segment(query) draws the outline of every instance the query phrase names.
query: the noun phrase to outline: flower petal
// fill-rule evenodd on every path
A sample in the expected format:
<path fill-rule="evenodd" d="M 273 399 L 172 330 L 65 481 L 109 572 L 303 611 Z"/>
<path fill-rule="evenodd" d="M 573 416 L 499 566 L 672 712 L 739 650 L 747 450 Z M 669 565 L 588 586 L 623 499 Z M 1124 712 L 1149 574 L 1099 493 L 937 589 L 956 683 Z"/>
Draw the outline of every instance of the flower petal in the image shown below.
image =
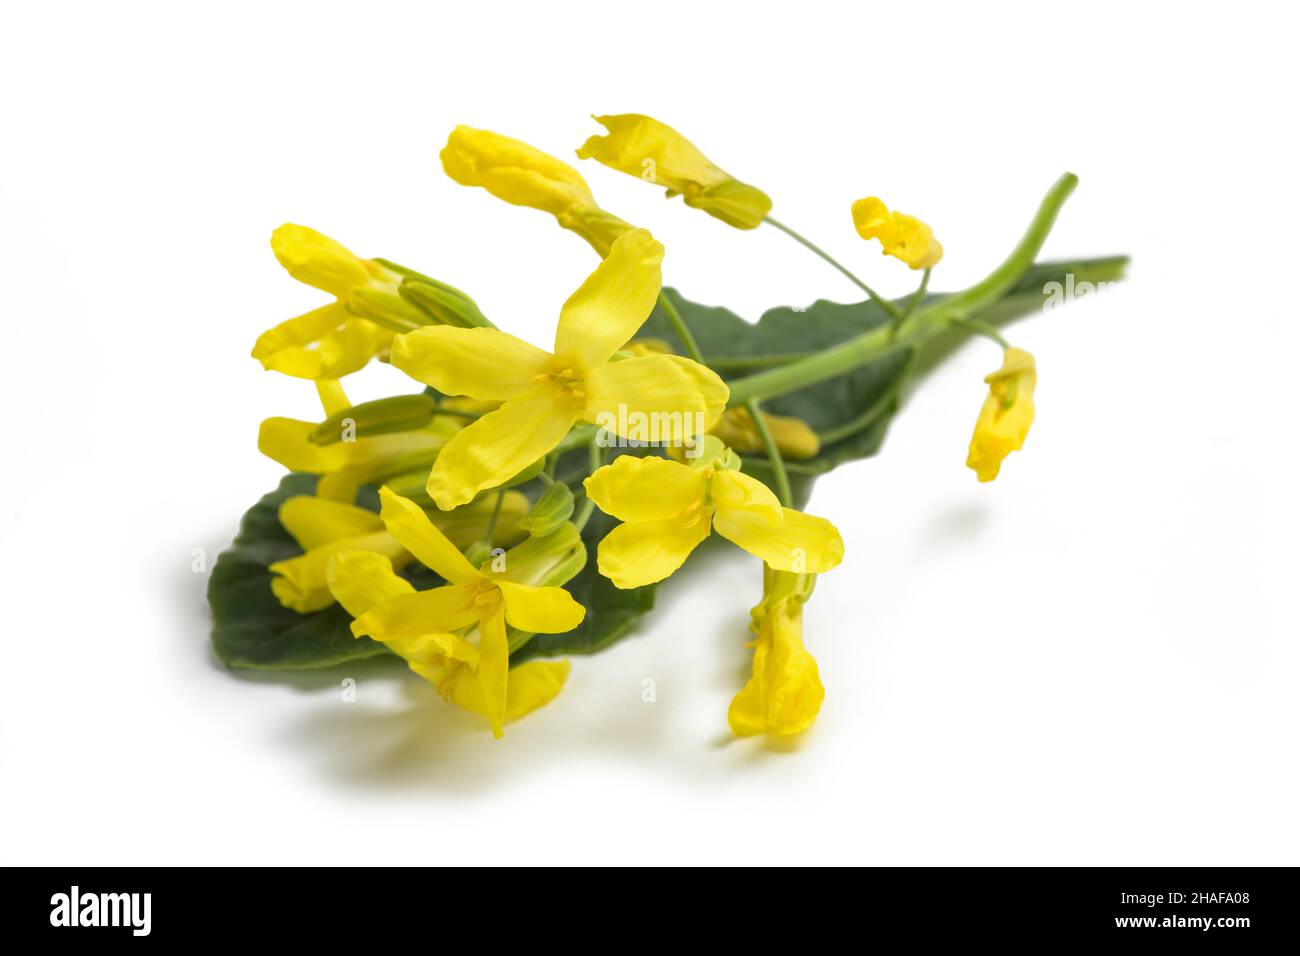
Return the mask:
<path fill-rule="evenodd" d="M 729 387 L 713 370 L 687 357 L 669 354 L 668 359 L 675 364 L 694 381 L 704 404 L 705 424 L 706 429 L 711 429 L 721 418 L 726 409 L 729 398 Z"/>
<path fill-rule="evenodd" d="M 714 527 L 722 535 L 777 570 L 801 573 L 820 573 L 831 570 L 842 561 L 844 547 L 840 534 L 828 520 L 790 509 L 782 509 L 783 518 L 775 523 L 765 513 L 745 510 L 725 510 L 720 506 L 714 518 Z"/>
<path fill-rule="evenodd" d="M 308 495 L 292 496 L 281 504 L 278 515 L 281 524 L 304 551 L 340 539 L 383 530 L 383 522 L 375 512 L 349 504 Z"/>
<path fill-rule="evenodd" d="M 471 501 L 480 491 L 500 485 L 555 448 L 577 418 L 553 389 L 540 386 L 524 395 L 505 402 L 499 409 L 476 420 L 450 440 L 434 462 L 427 485 L 428 492 L 442 510 L 448 510 Z"/>
<path fill-rule="evenodd" d="M 425 512 L 415 503 L 392 492 L 385 487 L 379 491 L 381 502 L 381 517 L 389 532 L 424 565 L 454 584 L 473 583 L 482 579 L 482 575 L 433 523 Z"/>
<path fill-rule="evenodd" d="M 274 576 L 270 587 L 282 605 L 302 613 L 309 613 L 330 606 L 336 599 L 329 586 L 328 567 L 334 555 L 341 553 L 371 553 L 392 563 L 386 567 L 390 574 L 393 567 L 403 567 L 411 561 L 411 557 L 385 529 L 376 532 L 333 540 L 311 548 L 301 555 L 271 564 L 268 569 Z"/>
<path fill-rule="evenodd" d="M 295 279 L 344 299 L 353 288 L 365 285 L 372 277 L 373 268 L 337 241 L 311 228 L 294 224 L 284 224 L 273 232 L 271 242 L 273 252 L 279 262 Z"/>
<path fill-rule="evenodd" d="M 599 571 L 618 587 L 624 589 L 639 587 L 665 579 L 678 569 L 694 549 L 708 536 L 710 529 L 709 515 L 705 514 L 688 523 L 677 517 L 651 521 L 639 521 L 620 525 L 602 539 L 598 551 Z"/>
<path fill-rule="evenodd" d="M 585 615 L 585 608 L 566 590 L 560 587 L 537 587 L 496 579 L 504 604 L 507 621 L 512 626 L 526 632 L 555 634 L 570 631 L 581 623 Z"/>
<path fill-rule="evenodd" d="M 740 693 L 733 699 L 728 712 L 728 722 L 735 736 L 746 736 L 769 732 L 786 735 L 802 733 L 815 721 L 824 698 L 824 692 L 815 659 L 802 643 L 802 606 L 796 601 L 781 601 L 763 611 L 758 621 L 760 635 L 755 643 L 752 676 Z"/>
<path fill-rule="evenodd" d="M 398 595 L 375 605 L 351 623 L 354 636 L 368 635 L 378 641 L 386 642 L 455 630 L 472 624 L 478 618 L 478 610 L 466 589 L 453 585 L 445 585 L 434 589 Z"/>
<path fill-rule="evenodd" d="M 444 170 L 449 177 L 462 185 L 483 187 L 495 196 L 509 203 L 543 210 L 558 216 L 573 206 L 594 206 L 594 200 L 582 176 L 568 164 L 521 141 L 494 132 L 463 126 L 454 129 L 440 155 Z"/>
<path fill-rule="evenodd" d="M 569 660 L 549 661 L 535 660 L 511 669 L 507 688 L 506 721 L 510 722 L 519 719 L 546 704 L 556 697 L 563 687 L 571 668 Z"/>
<path fill-rule="evenodd" d="M 614 240 L 608 255 L 562 308 L 555 340 L 555 355 L 579 371 L 585 371 L 603 363 L 636 333 L 652 312 L 662 283 L 661 265 L 664 249 L 645 229 L 631 229 Z"/>
<path fill-rule="evenodd" d="M 382 554 L 373 551 L 343 550 L 331 555 L 326 566 L 326 581 L 331 594 L 353 618 L 362 616 L 377 605 L 399 595 L 415 593 L 415 589 L 410 583 L 396 574 L 389 559 Z"/>
<path fill-rule="evenodd" d="M 413 378 L 450 396 L 467 395 L 475 399 L 501 401 L 516 397 L 526 391 L 533 380 L 545 372 L 552 357 L 547 353 L 508 333 L 488 328 L 462 328 L 451 326 L 427 326 L 398 336 L 393 341 L 390 358 L 393 365 Z"/>
<path fill-rule="evenodd" d="M 678 356 L 660 355 L 630 358 L 593 368 L 585 375 L 586 401 L 582 417 L 610 432 L 632 440 L 683 446 L 696 435 L 702 435 L 722 411 L 716 404 L 716 391 L 701 389 L 701 377 Z"/>
<path fill-rule="evenodd" d="M 610 464 L 599 469 L 586 479 L 584 484 L 587 494 L 603 512 L 625 522 L 648 521 L 676 517 L 704 500 L 709 480 L 709 469 L 696 469 L 680 463 L 657 457 L 640 458 L 633 455 L 621 455 Z"/>
<path fill-rule="evenodd" d="M 713 473 L 710 489 L 710 493 L 719 512 L 741 511 L 754 513 L 773 523 L 782 520 L 782 507 L 779 500 L 769 487 L 755 478 L 735 470 L 720 470 Z"/>
<path fill-rule="evenodd" d="M 480 658 L 477 670 L 478 683 L 481 690 L 485 707 L 485 714 L 491 723 L 494 737 L 501 738 L 506 714 L 509 665 L 509 651 L 504 607 L 498 606 L 480 619 Z"/>

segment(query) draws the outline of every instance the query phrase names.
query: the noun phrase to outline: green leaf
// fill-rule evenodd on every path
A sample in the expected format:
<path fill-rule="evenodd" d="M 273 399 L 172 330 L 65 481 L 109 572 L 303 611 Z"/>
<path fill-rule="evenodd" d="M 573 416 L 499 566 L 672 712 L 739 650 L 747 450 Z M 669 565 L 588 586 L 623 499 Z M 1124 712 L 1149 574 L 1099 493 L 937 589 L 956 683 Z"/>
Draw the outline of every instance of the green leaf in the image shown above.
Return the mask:
<path fill-rule="evenodd" d="M 219 556 L 209 581 L 208 596 L 213 615 L 212 645 L 218 658 L 230 668 L 303 669 L 321 668 L 390 653 L 383 645 L 368 638 L 353 638 L 350 629 L 351 617 L 339 606 L 304 615 L 282 606 L 271 590 L 271 575 L 267 565 L 301 553 L 301 549 L 279 523 L 278 506 L 290 496 L 315 493 L 316 475 L 291 474 L 284 477 L 277 489 L 263 497 L 246 513 L 232 546 Z M 421 567 L 404 575 L 418 587 L 434 586 L 440 579 Z M 358 502 L 378 510 L 374 498 Z"/>

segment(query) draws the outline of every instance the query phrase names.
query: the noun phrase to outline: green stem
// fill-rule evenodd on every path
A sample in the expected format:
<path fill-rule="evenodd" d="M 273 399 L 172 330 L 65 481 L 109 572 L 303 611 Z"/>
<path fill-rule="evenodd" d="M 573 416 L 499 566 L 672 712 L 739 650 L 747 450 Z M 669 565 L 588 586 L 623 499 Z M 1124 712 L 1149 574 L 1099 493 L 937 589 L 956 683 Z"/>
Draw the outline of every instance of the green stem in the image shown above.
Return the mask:
<path fill-rule="evenodd" d="M 977 335 L 982 336 L 993 341 L 1004 349 L 1010 348 L 1009 343 L 995 327 L 973 318 L 971 319 L 955 319 L 951 321 L 951 325 Z"/>
<path fill-rule="evenodd" d="M 758 401 L 750 400 L 745 406 L 762 443 L 772 469 L 778 498 L 783 506 L 789 508 L 793 508 L 793 500 L 788 476 L 781 453 L 762 414 Z"/>
<path fill-rule="evenodd" d="M 731 356 L 711 357 L 708 361 L 708 366 L 718 373 L 731 373 L 747 371 L 753 369 L 769 368 L 783 365 L 816 354 L 815 352 L 792 353 L 749 356 Z"/>
<path fill-rule="evenodd" d="M 923 299 L 927 291 L 932 272 L 932 268 L 926 268 L 923 273 L 919 286 L 909 301 L 898 324 L 912 315 L 916 308 Z"/>
<path fill-rule="evenodd" d="M 901 319 L 901 313 L 893 303 L 878 294 L 833 257 L 799 233 L 768 215 L 764 221 L 786 234 L 834 267 L 864 292 L 873 301 L 897 321 Z"/>
<path fill-rule="evenodd" d="M 684 346 L 689 357 L 701 364 L 707 364 L 691 332 L 676 307 L 661 290 L 658 297 L 658 303 L 667 316 L 676 334 Z"/>
<path fill-rule="evenodd" d="M 917 352 L 915 350 L 903 369 L 895 379 L 888 390 L 860 414 L 849 421 L 830 429 L 817 433 L 820 444 L 824 447 L 851 437 L 871 425 L 889 410 L 898 398 L 911 370 L 915 366 Z"/>
<path fill-rule="evenodd" d="M 919 343 L 945 329 L 953 320 L 962 319 L 997 301 L 1033 263 L 1061 208 L 1077 183 L 1077 177 L 1068 173 L 1059 179 L 1042 201 L 1024 236 L 1004 261 L 981 281 L 956 294 L 939 299 L 930 306 L 920 308 L 897 327 L 883 327 L 872 330 L 816 355 L 734 381 L 730 386 L 729 406 L 742 405 L 751 400 L 763 400 L 788 393 L 846 373 L 863 365 Z"/>
<path fill-rule="evenodd" d="M 595 501 L 588 496 L 583 501 L 577 516 L 574 520 L 574 524 L 580 532 L 584 529 L 592 514 L 595 506 Z M 589 452 L 588 464 L 590 473 L 593 473 L 603 465 L 603 448 L 593 439 L 588 446 Z"/>
<path fill-rule="evenodd" d="M 483 540 L 490 549 L 493 543 L 495 533 L 499 520 L 505 495 L 505 489 L 497 492 L 496 501 Z"/>

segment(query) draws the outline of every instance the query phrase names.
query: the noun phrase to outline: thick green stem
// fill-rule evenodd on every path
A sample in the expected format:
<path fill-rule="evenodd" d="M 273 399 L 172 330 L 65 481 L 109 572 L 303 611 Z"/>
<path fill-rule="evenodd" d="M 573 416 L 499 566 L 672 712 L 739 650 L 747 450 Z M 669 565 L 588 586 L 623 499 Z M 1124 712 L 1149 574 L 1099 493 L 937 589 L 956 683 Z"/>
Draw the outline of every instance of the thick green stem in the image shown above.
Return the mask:
<path fill-rule="evenodd" d="M 788 476 L 782 456 L 769 427 L 763 417 L 758 402 L 751 400 L 745 406 L 752 420 L 768 458 L 772 469 L 778 497 L 783 507 L 793 508 L 793 498 Z"/>
<path fill-rule="evenodd" d="M 917 344 L 944 330 L 953 319 L 961 319 L 994 303 L 1011 288 L 1022 273 L 1032 265 L 1062 206 L 1077 183 L 1077 177 L 1068 173 L 1059 179 L 1042 201 L 1024 236 L 1003 263 L 981 281 L 961 292 L 943 298 L 916 311 L 895 329 L 889 326 L 880 327 L 814 356 L 731 382 L 729 404 L 733 406 L 782 395 L 841 375 L 865 364 Z"/>

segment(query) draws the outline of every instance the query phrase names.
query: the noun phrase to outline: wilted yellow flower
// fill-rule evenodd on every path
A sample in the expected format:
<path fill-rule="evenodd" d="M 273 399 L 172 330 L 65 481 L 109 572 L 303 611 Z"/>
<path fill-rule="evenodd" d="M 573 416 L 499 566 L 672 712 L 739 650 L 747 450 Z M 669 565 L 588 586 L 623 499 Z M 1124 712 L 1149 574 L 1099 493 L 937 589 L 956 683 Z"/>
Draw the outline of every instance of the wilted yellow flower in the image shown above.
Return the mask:
<path fill-rule="evenodd" d="M 1002 461 L 1008 454 L 1021 448 L 1034 418 L 1033 394 L 1036 386 L 1036 365 L 1032 354 L 1020 349 L 1006 348 L 1002 367 L 984 378 L 989 387 L 989 393 L 981 409 L 970 445 L 967 466 L 973 469 L 982 483 L 997 478 Z"/>
<path fill-rule="evenodd" d="M 768 486 L 732 467 L 735 456 L 703 455 L 694 466 L 660 458 L 623 455 L 585 479 L 586 493 L 602 511 L 624 522 L 602 539 L 598 551 L 599 571 L 620 588 L 633 588 L 660 581 L 675 572 L 712 529 L 778 570 L 818 573 L 834 568 L 843 557 L 843 541 L 830 521 L 783 507 Z"/>
<path fill-rule="evenodd" d="M 602 257 L 607 256 L 613 241 L 633 226 L 600 208 L 580 174 L 564 162 L 525 143 L 490 131 L 458 126 L 451 134 L 440 156 L 446 175 L 462 185 L 483 187 L 495 196 L 513 204 L 538 209 L 554 215 L 561 226 L 585 238 Z"/>
<path fill-rule="evenodd" d="M 663 247 L 644 230 L 630 230 L 614 242 L 609 255 L 562 307 L 552 355 L 500 330 L 428 327 L 397 337 L 392 348 L 391 363 L 412 377 L 447 394 L 504 402 L 500 408 L 476 420 L 448 441 L 429 474 L 428 493 L 444 511 L 471 500 L 479 491 L 498 486 L 554 449 L 577 421 L 586 420 L 623 436 L 651 442 L 684 441 L 712 426 L 724 409 L 729 389 L 714 372 L 683 357 L 664 355 L 607 361 L 648 319 L 660 290 Z"/>
<path fill-rule="evenodd" d="M 330 557 L 341 551 L 369 551 L 385 556 L 396 570 L 411 562 L 412 557 L 386 529 L 378 513 L 354 505 L 313 496 L 293 496 L 282 504 L 278 513 L 281 524 L 305 553 L 269 565 L 272 591 L 284 606 L 303 613 L 320 610 L 335 602 L 327 585 L 326 570 Z M 495 498 L 486 498 L 450 512 L 435 512 L 430 520 L 461 550 L 482 539 L 496 507 Z M 529 501 L 517 491 L 505 492 L 494 530 L 492 545 L 506 548 L 519 542 L 527 534 L 521 524 L 529 510 Z"/>
<path fill-rule="evenodd" d="M 751 611 L 751 629 L 757 637 L 750 645 L 754 650 L 752 676 L 730 705 L 727 721 L 736 737 L 764 733 L 791 735 L 803 732 L 815 721 L 824 697 L 816 661 L 804 646 L 802 638 L 803 606 L 812 593 L 815 575 L 795 574 L 764 567 L 764 598 Z"/>
<path fill-rule="evenodd" d="M 820 441 L 816 433 L 803 420 L 796 417 L 775 415 L 765 412 L 760 412 L 783 458 L 790 460 L 806 460 L 816 457 L 820 450 Z M 743 405 L 727 409 L 712 431 L 724 444 L 739 452 L 763 452 L 765 447 L 749 412 Z"/>
<path fill-rule="evenodd" d="M 751 229 L 760 225 L 773 206 L 770 198 L 760 190 L 736 179 L 712 163 L 692 143 L 671 127 L 641 114 L 594 116 L 609 132 L 591 137 L 576 151 L 580 158 L 593 158 L 605 165 L 666 188 L 668 197 L 681 194 L 686 204 L 704 211 L 736 228 Z"/>
<path fill-rule="evenodd" d="M 852 215 L 856 229 L 863 239 L 880 239 L 884 254 L 896 257 L 914 269 L 930 268 L 938 264 L 943 254 L 943 248 L 928 225 L 909 215 L 890 211 L 882 201 L 873 196 L 852 203 Z"/>
<path fill-rule="evenodd" d="M 503 557 L 504 571 L 482 570 L 473 566 L 416 504 L 381 488 L 381 518 L 388 531 L 410 553 L 450 583 L 422 592 L 394 574 L 386 558 L 372 552 L 343 551 L 331 559 L 327 572 L 331 592 L 354 617 L 353 634 L 381 641 L 407 660 L 411 668 L 436 686 L 447 700 L 490 719 L 494 736 L 501 737 L 505 723 L 546 703 L 558 693 L 568 672 L 568 662 L 532 662 L 510 670 L 508 625 L 526 633 L 562 633 L 578 626 L 586 610 L 564 589 L 542 581 L 569 578 L 584 561 L 581 539 L 571 523 L 547 539 L 533 539 Z"/>
<path fill-rule="evenodd" d="M 336 301 L 278 325 L 259 336 L 251 354 L 267 369 L 307 379 L 339 378 L 356 371 L 389 348 L 395 332 L 427 325 L 430 319 L 398 294 L 403 274 L 375 260 L 362 259 L 329 237 L 303 226 L 286 224 L 272 234 L 272 248 L 278 260 L 295 279 L 336 296 Z"/>

